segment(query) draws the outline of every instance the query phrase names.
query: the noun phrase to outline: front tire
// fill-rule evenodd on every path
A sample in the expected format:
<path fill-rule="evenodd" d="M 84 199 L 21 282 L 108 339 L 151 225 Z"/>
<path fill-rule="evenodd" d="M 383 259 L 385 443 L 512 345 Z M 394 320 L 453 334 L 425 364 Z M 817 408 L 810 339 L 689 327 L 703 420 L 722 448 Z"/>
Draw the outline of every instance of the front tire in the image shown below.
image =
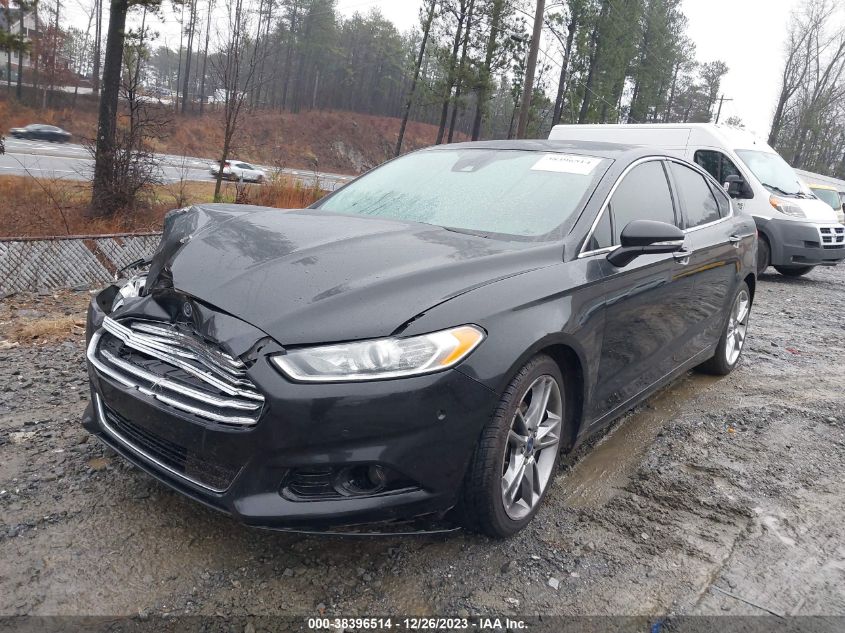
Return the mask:
<path fill-rule="evenodd" d="M 757 274 L 760 275 L 771 265 L 771 248 L 767 238 L 761 235 L 760 234 L 757 245 Z"/>
<path fill-rule="evenodd" d="M 813 270 L 816 266 L 775 266 L 775 269 L 781 274 L 785 276 L 792 277 L 797 277 L 802 276 L 808 273 Z"/>
<path fill-rule="evenodd" d="M 558 469 L 561 439 L 568 430 L 564 384 L 560 369 L 555 361 L 547 355 L 538 355 L 529 361 L 517 374 L 506 389 L 492 418 L 483 431 L 465 478 L 460 513 L 466 526 L 496 538 L 509 537 L 524 528 L 536 513 Z"/>
<path fill-rule="evenodd" d="M 732 372 L 739 362 L 746 338 L 751 306 L 751 297 L 748 285 L 742 281 L 732 302 L 726 325 L 718 342 L 714 356 L 697 368 L 703 372 L 718 375 L 726 375 Z"/>

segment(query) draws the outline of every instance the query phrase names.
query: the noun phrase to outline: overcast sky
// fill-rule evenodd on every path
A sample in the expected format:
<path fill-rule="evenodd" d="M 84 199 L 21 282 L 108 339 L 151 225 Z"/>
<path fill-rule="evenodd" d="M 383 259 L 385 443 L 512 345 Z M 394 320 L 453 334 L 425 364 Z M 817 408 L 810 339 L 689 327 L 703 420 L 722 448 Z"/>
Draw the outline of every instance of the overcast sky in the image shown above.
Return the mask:
<path fill-rule="evenodd" d="M 734 100 L 724 102 L 721 121 L 732 115 L 740 116 L 749 129 L 761 136 L 767 136 L 775 99 L 779 88 L 779 75 L 783 57 L 783 42 L 786 35 L 791 9 L 800 0 L 683 0 L 684 10 L 689 20 L 688 34 L 696 46 L 696 56 L 699 61 L 724 60 L 730 69 L 721 86 L 725 96 Z M 347 17 L 356 11 L 365 12 L 376 6 L 402 32 L 417 25 L 420 0 L 338 0 L 338 11 Z M 165 8 L 166 23 L 155 26 L 170 46 L 178 45 L 178 25 L 169 9 Z M 85 29 L 86 21 L 80 10 L 72 8 L 74 3 L 90 4 L 84 0 L 75 0 L 64 5 L 68 7 L 68 20 Z"/>

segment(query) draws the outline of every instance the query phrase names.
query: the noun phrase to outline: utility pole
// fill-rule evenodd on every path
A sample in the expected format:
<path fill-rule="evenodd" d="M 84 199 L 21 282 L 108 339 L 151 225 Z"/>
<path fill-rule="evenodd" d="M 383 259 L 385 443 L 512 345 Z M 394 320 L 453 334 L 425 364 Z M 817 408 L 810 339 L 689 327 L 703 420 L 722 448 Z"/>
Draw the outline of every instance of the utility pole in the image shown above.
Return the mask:
<path fill-rule="evenodd" d="M 99 95 L 100 91 L 100 72 L 101 52 L 102 30 L 102 0 L 95 0 L 95 6 L 94 10 L 96 15 L 95 22 L 95 38 L 93 56 L 92 81 L 92 90 L 94 95 Z"/>
<path fill-rule="evenodd" d="M 203 56 L 200 92 L 200 100 L 199 109 L 201 115 L 204 110 L 204 105 L 206 97 L 205 93 L 206 81 L 206 71 L 208 54 L 211 18 L 214 5 L 214 0 L 209 0 L 207 17 L 206 22 L 206 29 L 204 51 Z"/>
<path fill-rule="evenodd" d="M 533 84 L 543 23 L 543 19 L 545 8 L 545 0 L 537 0 L 532 38 L 530 44 L 525 76 L 523 84 L 523 91 L 516 136 L 519 139 L 525 138 L 526 130 L 530 108 L 533 90 Z"/>
<path fill-rule="evenodd" d="M 722 94 L 719 100 L 719 104 L 715 121 L 716 124 L 718 124 L 720 117 L 724 101 L 733 101 L 733 98 L 725 98 L 724 94 Z"/>

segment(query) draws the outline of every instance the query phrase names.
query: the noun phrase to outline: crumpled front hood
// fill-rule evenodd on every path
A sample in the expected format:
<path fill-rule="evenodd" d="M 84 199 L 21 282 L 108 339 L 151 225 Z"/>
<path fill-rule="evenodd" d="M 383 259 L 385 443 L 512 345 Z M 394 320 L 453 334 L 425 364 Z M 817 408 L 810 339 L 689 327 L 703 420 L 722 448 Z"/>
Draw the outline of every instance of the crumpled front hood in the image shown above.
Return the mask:
<path fill-rule="evenodd" d="M 165 219 L 165 233 L 151 265 L 146 288 L 166 285 L 225 311 L 261 329 L 284 345 L 307 344 L 387 336 L 431 307 L 487 283 L 562 261 L 561 244 L 537 244 L 486 239 L 418 223 L 339 215 L 308 209 L 292 211 L 236 205 L 201 205 L 173 212 Z M 466 314 L 466 322 L 471 322 L 477 315 Z"/>

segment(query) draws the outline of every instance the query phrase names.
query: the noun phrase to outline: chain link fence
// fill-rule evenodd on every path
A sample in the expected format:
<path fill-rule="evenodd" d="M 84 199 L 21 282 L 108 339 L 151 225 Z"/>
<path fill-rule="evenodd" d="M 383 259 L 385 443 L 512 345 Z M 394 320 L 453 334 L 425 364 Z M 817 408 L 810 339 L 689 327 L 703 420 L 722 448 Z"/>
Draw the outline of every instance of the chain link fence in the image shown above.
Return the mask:
<path fill-rule="evenodd" d="M 115 272 L 134 261 L 152 254 L 159 243 L 161 233 L 146 233 L 35 238 L 0 238 L 0 297 L 19 291 L 41 291 L 54 289 L 101 285 L 112 279 Z"/>

